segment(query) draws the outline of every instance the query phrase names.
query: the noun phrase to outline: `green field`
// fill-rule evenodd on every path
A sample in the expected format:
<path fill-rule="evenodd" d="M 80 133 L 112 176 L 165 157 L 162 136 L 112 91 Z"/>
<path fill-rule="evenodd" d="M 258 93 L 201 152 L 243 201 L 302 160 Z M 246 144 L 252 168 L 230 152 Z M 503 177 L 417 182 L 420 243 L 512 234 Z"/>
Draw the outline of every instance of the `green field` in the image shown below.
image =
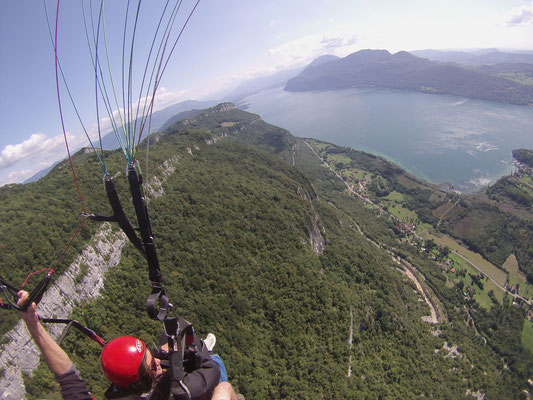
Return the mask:
<path fill-rule="evenodd" d="M 446 203 L 445 203 L 433 211 L 433 215 L 438 218 L 440 219 L 453 209 L 455 207 L 455 203 L 448 202 Z"/>
<path fill-rule="evenodd" d="M 391 191 L 386 197 L 383 198 L 390 201 L 398 202 L 402 202 L 404 199 L 404 198 L 403 194 L 400 193 L 395 191 Z"/>
<path fill-rule="evenodd" d="M 371 174 L 365 171 L 356 169 L 347 169 L 342 171 L 342 176 L 346 178 L 355 179 L 361 181 L 369 179 Z"/>
<path fill-rule="evenodd" d="M 488 294 L 491 289 L 494 293 L 495 297 L 501 304 L 503 302 L 504 292 L 488 279 L 482 279 L 484 289 L 482 290 L 473 282 L 469 274 L 478 275 L 479 271 L 474 268 L 466 261 L 454 253 L 450 253 L 449 258 L 453 261 L 453 265 L 456 270 L 455 274 L 450 272 L 447 274 L 449 279 L 455 284 L 460 280 L 464 281 L 465 287 L 471 287 L 475 293 L 473 297 L 481 306 L 487 309 L 490 309 L 492 303 Z M 466 274 L 464 277 L 459 275 L 461 270 L 465 270 Z"/>
<path fill-rule="evenodd" d="M 524 324 L 521 337 L 522 337 L 522 345 L 532 353 L 533 353 L 533 322 L 530 321 L 526 319 L 524 322 Z"/>
<path fill-rule="evenodd" d="M 414 224 L 418 221 L 418 217 L 416 213 L 396 203 L 384 203 L 387 207 L 389 213 L 393 215 L 397 218 L 403 222 L 408 223 Z"/>
<path fill-rule="evenodd" d="M 482 291 L 480 291 L 475 293 L 473 297 L 476 302 L 482 307 L 487 310 L 491 310 L 490 309 L 492 305 L 492 302 L 490 298 L 487 293 L 488 292 Z"/>
<path fill-rule="evenodd" d="M 357 169 L 352 169 L 352 171 L 354 175 L 355 178 L 359 180 L 365 180 L 370 178 L 371 174 L 365 171 Z"/>
<path fill-rule="evenodd" d="M 337 154 L 333 155 L 328 153 L 327 158 L 327 162 L 336 164 L 340 163 L 344 165 L 350 165 L 352 161 L 350 158 L 345 155 L 341 154 Z"/>
<path fill-rule="evenodd" d="M 465 247 L 461 245 L 448 235 L 443 235 L 439 237 L 429 234 L 433 238 L 437 244 L 447 246 L 467 259 L 481 269 L 484 273 L 492 278 L 502 286 L 507 282 L 507 273 L 501 270 L 486 260 L 480 255 L 471 251 Z"/>
<path fill-rule="evenodd" d="M 533 78 L 529 77 L 527 74 L 520 72 L 503 72 L 499 73 L 495 73 L 494 75 L 504 78 L 526 85 L 533 85 Z"/>

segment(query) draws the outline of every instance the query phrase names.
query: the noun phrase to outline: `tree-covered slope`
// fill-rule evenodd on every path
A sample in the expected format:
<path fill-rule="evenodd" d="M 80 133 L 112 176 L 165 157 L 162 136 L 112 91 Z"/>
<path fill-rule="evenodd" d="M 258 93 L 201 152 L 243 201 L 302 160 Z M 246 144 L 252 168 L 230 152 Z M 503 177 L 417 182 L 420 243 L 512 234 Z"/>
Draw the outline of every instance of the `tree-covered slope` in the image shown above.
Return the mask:
<path fill-rule="evenodd" d="M 179 122 L 158 135 L 150 146 L 149 182 L 152 175 L 161 179 L 163 194 L 148 203 L 167 292 L 180 315 L 193 322 L 200 336 L 213 331 L 218 339 L 216 349 L 226 363 L 230 380 L 247 399 L 447 398 L 456 399 L 478 390 L 493 398 L 517 398 L 525 383 L 523 374 L 504 367 L 506 361 L 464 322 L 462 298 L 442 281 L 432 268 L 433 263 L 397 240 L 388 221 L 345 191 L 345 184 L 326 168 L 306 144 L 286 131 L 266 123 L 257 116 L 236 109 L 226 104 L 200 114 L 193 119 Z M 147 318 L 143 304 L 150 290 L 146 264 L 131 245 L 127 247 L 118 266 L 108 272 L 102 296 L 77 308 L 73 316 L 107 339 L 130 333 L 155 342 L 162 325 Z M 99 399 L 107 386 L 99 370 L 99 346 L 72 332 L 64 344 Z M 430 313 L 422 295 L 388 251 L 398 245 L 407 260 L 425 275 L 424 292 L 440 307 L 441 323 L 436 326 L 421 319 Z M 58 398 L 58 391 L 43 365 L 26 382 L 30 398 Z M 102 184 L 83 173 L 83 186 L 94 190 L 86 198 L 86 207 L 93 209 L 107 206 L 98 193 Z M 41 187 L 72 187 L 71 179 L 62 168 L 43 179 Z M 98 164 L 82 154 L 75 158 L 77 169 L 99 175 Z M 45 215 L 50 224 L 58 218 L 50 207 L 51 200 L 35 204 L 35 213 Z M 20 199 L 26 187 L 5 188 L 4 199 Z M 114 152 L 107 158 L 115 171 L 121 171 L 120 154 Z M 69 193 L 69 199 L 57 205 L 77 211 L 75 193 Z M 124 204 L 129 197 L 122 178 L 117 177 Z M 169 159 L 177 160 L 174 170 L 164 167 Z M 29 269 L 35 263 L 30 259 L 25 268 Z M 4 225 L 3 235 L 13 223 Z M 68 210 L 58 220 L 72 214 Z"/>
<path fill-rule="evenodd" d="M 514 104 L 533 104 L 533 87 L 515 81 L 483 72 L 479 70 L 465 68 L 455 64 L 439 63 L 415 56 L 406 52 L 400 52 L 392 54 L 385 50 L 362 50 L 339 59 L 316 65 L 311 64 L 295 78 L 290 79 L 284 88 L 288 91 L 331 90 L 359 87 L 383 87 L 437 94 L 449 94 L 472 98 L 497 101 Z"/>

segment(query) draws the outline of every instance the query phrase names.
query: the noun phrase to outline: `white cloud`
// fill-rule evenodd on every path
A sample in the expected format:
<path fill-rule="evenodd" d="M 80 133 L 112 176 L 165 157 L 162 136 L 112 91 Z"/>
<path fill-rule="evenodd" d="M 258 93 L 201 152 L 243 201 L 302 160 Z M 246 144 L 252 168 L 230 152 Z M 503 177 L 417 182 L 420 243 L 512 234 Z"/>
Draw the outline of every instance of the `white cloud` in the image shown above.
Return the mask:
<path fill-rule="evenodd" d="M 59 150 L 64 144 L 63 134 L 52 138 L 46 138 L 45 134 L 41 133 L 31 134 L 30 138 L 18 144 L 12 145 L 7 145 L 0 154 L 0 169 L 2 169 L 13 165 L 22 160 L 35 159 L 40 160 Z"/>
<path fill-rule="evenodd" d="M 160 87 L 157 91 L 155 100 L 154 111 L 160 110 L 175 103 L 196 97 L 196 90 L 181 90 L 176 92 L 168 90 L 164 87 Z"/>
<path fill-rule="evenodd" d="M 25 169 L 23 170 L 18 170 L 11 172 L 8 176 L 9 182 L 22 182 L 28 179 L 33 176 L 37 172 L 39 172 L 31 169 Z"/>
<path fill-rule="evenodd" d="M 328 54 L 343 56 L 355 51 L 355 45 L 357 38 L 355 34 L 349 31 L 338 30 L 333 32 L 307 35 L 296 39 L 274 48 L 268 49 L 268 54 L 278 60 L 278 64 L 287 67 L 299 65 L 310 62 L 315 58 L 321 55 Z"/>
<path fill-rule="evenodd" d="M 533 22 L 533 1 L 531 4 L 522 6 L 523 7 L 516 8 L 511 11 L 509 16 L 507 20 L 507 26 L 511 27 L 516 26 L 520 26 L 529 24 Z"/>
<path fill-rule="evenodd" d="M 7 145 L 0 153 L 0 185 L 11 183 L 19 183 L 25 180 L 41 170 L 62 159 L 67 156 L 63 133 L 48 139 L 44 133 L 35 133 L 25 140 L 17 144 Z M 83 145 L 87 144 L 86 138 L 81 136 L 75 136 L 67 133 L 67 138 L 71 153 L 75 151 Z"/>
<path fill-rule="evenodd" d="M 154 112 L 176 103 L 189 99 L 193 96 L 197 95 L 197 91 L 187 90 L 176 91 L 171 91 L 163 87 L 159 87 L 156 94 L 153 109 Z M 122 108 L 118 108 L 120 109 L 114 110 L 111 117 L 108 116 L 100 118 L 100 133 L 103 136 L 113 131 L 112 119 L 119 130 L 125 118 L 124 109 Z M 152 99 L 152 95 L 139 99 L 137 103 L 132 106 L 133 113 L 132 117 L 133 121 L 136 117 L 140 118 L 148 114 Z M 99 137 L 98 126 L 95 122 L 88 133 L 91 140 L 96 141 Z M 137 107 L 139 107 L 139 112 L 137 115 Z"/>

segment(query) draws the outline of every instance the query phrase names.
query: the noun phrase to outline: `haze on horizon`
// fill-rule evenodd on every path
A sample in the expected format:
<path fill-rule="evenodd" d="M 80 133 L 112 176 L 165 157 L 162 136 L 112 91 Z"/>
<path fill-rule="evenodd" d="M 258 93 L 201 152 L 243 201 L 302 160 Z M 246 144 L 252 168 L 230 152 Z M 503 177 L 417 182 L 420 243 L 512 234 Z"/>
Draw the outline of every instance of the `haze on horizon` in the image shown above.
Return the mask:
<path fill-rule="evenodd" d="M 377 48 L 391 51 L 427 49 L 465 49 L 492 48 L 515 50 L 533 50 L 533 0 L 508 0 L 472 1 L 465 3 L 458 0 L 433 2 L 429 3 L 417 0 L 398 2 L 391 0 L 377 4 L 371 1 L 336 1 L 333 7 L 330 1 L 290 1 L 252 2 L 203 0 L 188 26 L 165 75 L 157 97 L 156 109 L 189 99 L 217 98 L 240 82 L 291 68 L 304 66 L 320 55 L 329 54 L 344 56 L 363 48 Z M 0 86 L 5 91 L 1 101 L 0 136 L 0 185 L 21 182 L 66 156 L 59 117 L 55 87 L 54 58 L 42 3 L 29 0 L 0 3 L 0 53 L 5 61 L 0 67 Z M 93 93 L 91 76 L 71 76 L 66 78 L 75 82 L 77 104 L 88 117 L 90 129 L 94 130 L 96 119 L 93 109 L 94 96 L 83 94 Z M 67 43 L 68 32 L 79 28 L 79 10 L 73 1 L 62 9 L 59 39 Z M 87 45 L 80 38 L 80 43 L 75 41 L 61 60 L 74 66 L 87 52 Z M 69 145 L 75 148 L 88 144 L 79 124 L 68 123 Z M 125 2 L 105 3 L 112 13 Z M 55 10 L 55 0 L 46 0 L 48 10 Z M 68 108 L 67 121 L 73 122 L 73 111 Z"/>

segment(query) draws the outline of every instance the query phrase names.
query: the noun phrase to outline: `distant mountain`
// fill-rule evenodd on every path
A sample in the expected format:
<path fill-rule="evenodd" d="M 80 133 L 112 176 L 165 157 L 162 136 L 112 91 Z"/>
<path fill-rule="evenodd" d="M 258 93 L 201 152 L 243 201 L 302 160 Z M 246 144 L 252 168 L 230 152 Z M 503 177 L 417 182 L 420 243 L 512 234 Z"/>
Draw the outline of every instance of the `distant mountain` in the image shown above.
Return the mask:
<path fill-rule="evenodd" d="M 282 86 L 286 84 L 288 80 L 298 75 L 304 68 L 295 68 L 281 71 L 267 76 L 257 78 L 243 81 L 233 89 L 223 96 L 225 100 L 237 103 L 244 99 L 246 97 L 259 92 L 260 91 L 274 88 Z"/>
<path fill-rule="evenodd" d="M 326 63 L 332 61 L 338 60 L 339 58 L 338 56 L 330 55 L 324 55 L 318 57 L 310 63 L 308 67 L 313 67 L 321 65 Z"/>
<path fill-rule="evenodd" d="M 385 50 L 363 50 L 351 54 L 346 57 L 316 65 L 311 65 L 296 77 L 288 81 L 285 87 L 286 91 L 330 90 L 360 87 L 383 87 L 435 94 L 450 94 L 460 96 L 522 105 L 533 104 L 533 86 L 524 85 L 515 81 L 453 64 L 448 64 L 431 61 L 414 55 L 404 51 L 392 54 Z"/>
<path fill-rule="evenodd" d="M 192 110 L 184 111 L 177 114 L 168 119 L 160 128 L 159 131 L 163 131 L 177 122 L 178 122 L 185 119 L 194 118 L 204 110 L 198 109 L 194 109 Z"/>
<path fill-rule="evenodd" d="M 218 103 L 218 101 L 204 101 L 189 100 L 174 104 L 152 114 L 151 123 L 151 132 L 157 131 L 173 116 L 181 112 L 195 108 L 205 108 L 210 107 Z M 119 144 L 117 140 L 114 132 L 109 132 L 102 137 L 102 147 L 106 150 L 112 150 L 118 148 Z M 142 135 L 147 137 L 146 133 Z"/>
<path fill-rule="evenodd" d="M 444 62 L 469 63 L 474 59 L 479 56 L 471 52 L 461 51 L 444 51 L 428 49 L 426 50 L 422 50 L 410 51 L 410 53 L 418 57 L 425 58 L 433 61 Z"/>
<path fill-rule="evenodd" d="M 38 181 L 40 179 L 47 175 L 56 165 L 60 163 L 60 161 L 38 172 L 23 182 L 21 183 L 25 184 Z"/>
<path fill-rule="evenodd" d="M 184 111 L 195 107 L 203 109 L 203 108 L 210 107 L 218 103 L 217 101 L 203 101 L 189 100 L 174 104 L 152 114 L 151 132 L 165 129 L 169 126 L 178 121 L 185 118 L 192 118 L 199 112 L 198 110 Z M 102 137 L 102 148 L 105 150 L 113 150 L 120 147 L 114 132 L 109 132 Z M 25 184 L 38 181 L 49 173 L 61 160 L 38 172 L 23 182 Z M 95 143 L 95 146 L 100 147 L 100 143 Z"/>
<path fill-rule="evenodd" d="M 419 50 L 410 52 L 411 54 L 434 61 L 445 62 L 453 62 L 468 65 L 493 65 L 501 63 L 529 63 L 533 64 L 533 54 L 529 53 L 518 53 L 502 52 L 495 49 L 487 49 L 483 51 L 470 52 L 462 51 L 449 51 L 431 50 Z"/>

